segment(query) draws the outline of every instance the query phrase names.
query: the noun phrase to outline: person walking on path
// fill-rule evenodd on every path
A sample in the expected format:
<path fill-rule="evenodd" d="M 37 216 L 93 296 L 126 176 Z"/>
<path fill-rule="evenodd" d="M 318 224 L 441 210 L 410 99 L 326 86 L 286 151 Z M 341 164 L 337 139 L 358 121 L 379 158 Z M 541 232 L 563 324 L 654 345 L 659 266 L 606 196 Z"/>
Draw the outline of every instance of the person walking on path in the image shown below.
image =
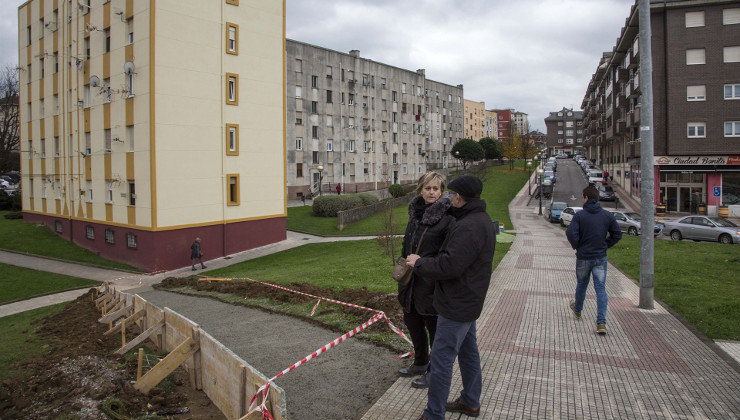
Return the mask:
<path fill-rule="evenodd" d="M 341 191 L 342 189 L 341 184 L 338 183 L 335 189 L 336 189 L 338 195 L 341 195 Z"/>
<path fill-rule="evenodd" d="M 622 235 L 621 230 L 612 213 L 602 208 L 598 202 L 599 194 L 596 188 L 590 186 L 583 189 L 583 209 L 575 214 L 566 232 L 567 239 L 576 252 L 576 268 L 577 284 L 575 292 L 575 299 L 570 302 L 570 307 L 575 317 L 580 320 L 587 288 L 592 275 L 597 298 L 597 334 L 606 335 L 606 314 L 608 301 L 605 286 L 607 267 L 607 260 L 606 251 L 620 240 Z"/>
<path fill-rule="evenodd" d="M 419 195 L 410 202 L 408 207 L 409 219 L 404 236 L 401 256 L 406 257 L 413 252 L 424 257 L 433 257 L 437 255 L 455 219 L 446 212 L 453 205 L 449 196 L 442 196 L 445 186 L 444 178 L 438 172 L 430 171 L 419 178 L 416 191 Z M 399 374 L 404 377 L 422 375 L 414 380 L 411 385 L 417 388 L 428 388 L 429 349 L 434 342 L 437 320 L 437 313 L 433 306 L 434 282 L 414 273 L 407 285 L 398 285 L 398 298 L 403 309 L 404 321 L 409 331 L 413 345 L 415 359 L 413 365 L 400 369 Z"/>
<path fill-rule="evenodd" d="M 196 265 L 196 259 L 201 265 L 202 269 L 208 268 L 203 264 L 202 258 L 202 254 L 203 255 L 200 242 L 201 240 L 200 238 L 196 238 L 194 242 L 191 246 L 191 251 L 192 271 L 196 270 L 195 263 Z"/>
<path fill-rule="evenodd" d="M 427 407 L 420 419 L 440 420 L 445 418 L 445 411 L 458 412 L 477 417 L 480 413 L 480 397 L 482 389 L 482 374 L 476 334 L 476 321 L 481 313 L 492 273 L 492 262 L 495 249 L 495 232 L 493 223 L 486 211 L 486 202 L 479 198 L 482 191 L 482 182 L 477 177 L 466 175 L 453 180 L 448 187 L 451 192 L 453 207 L 449 211 L 456 219 L 436 257 L 422 257 L 412 254 L 407 257 L 407 263 L 419 277 L 436 281 L 432 305 L 438 313 L 437 327 L 431 354 Z M 463 385 L 460 397 L 450 402 L 446 402 L 451 384 L 452 368 L 457 357 Z"/>

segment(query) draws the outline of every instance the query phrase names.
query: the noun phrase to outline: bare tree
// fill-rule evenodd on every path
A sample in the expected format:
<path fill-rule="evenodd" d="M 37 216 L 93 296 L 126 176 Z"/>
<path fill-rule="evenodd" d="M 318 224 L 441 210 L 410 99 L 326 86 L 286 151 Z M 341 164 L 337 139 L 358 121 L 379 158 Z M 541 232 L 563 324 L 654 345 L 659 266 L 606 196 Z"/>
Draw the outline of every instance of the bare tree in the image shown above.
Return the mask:
<path fill-rule="evenodd" d="M 8 170 L 19 168 L 19 119 L 18 72 L 16 68 L 7 64 L 0 71 L 0 172 L 4 172 Z"/>
<path fill-rule="evenodd" d="M 394 216 L 394 209 L 393 204 L 394 200 L 392 197 L 385 202 L 385 207 L 382 213 L 383 219 L 383 224 L 380 232 L 377 234 L 376 239 L 383 251 L 391 260 L 391 266 L 396 262 L 396 251 L 399 238 L 397 237 L 398 223 Z M 390 178 L 388 174 L 383 174 L 382 181 L 390 183 Z"/>
<path fill-rule="evenodd" d="M 537 152 L 537 148 L 532 137 L 531 133 L 531 129 L 529 124 L 527 121 L 526 128 L 526 132 L 522 133 L 517 132 L 516 135 L 519 153 L 519 157 L 523 159 L 531 159 L 535 156 Z"/>

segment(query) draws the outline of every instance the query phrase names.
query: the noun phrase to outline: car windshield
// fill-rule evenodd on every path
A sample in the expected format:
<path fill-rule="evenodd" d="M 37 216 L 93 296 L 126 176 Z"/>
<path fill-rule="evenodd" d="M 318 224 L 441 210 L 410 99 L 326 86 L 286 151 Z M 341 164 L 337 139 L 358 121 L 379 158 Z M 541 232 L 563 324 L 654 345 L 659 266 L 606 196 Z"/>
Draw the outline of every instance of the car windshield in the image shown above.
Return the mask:
<path fill-rule="evenodd" d="M 605 192 L 613 192 L 613 188 L 609 186 L 602 186 L 598 188 Z"/>
<path fill-rule="evenodd" d="M 629 212 L 628 213 L 624 213 L 626 216 L 632 219 L 637 221 L 641 221 L 641 216 L 639 213 Z"/>
<path fill-rule="evenodd" d="M 555 174 L 551 171 L 545 171 L 544 174 L 545 176 L 549 176 L 551 177 Z"/>
<path fill-rule="evenodd" d="M 554 210 L 562 210 L 568 207 L 566 203 L 558 202 L 556 202 L 552 204 L 551 209 Z"/>
<path fill-rule="evenodd" d="M 721 227 L 737 227 L 737 225 L 730 221 L 726 219 L 719 217 L 709 217 L 709 219 L 717 225 Z"/>

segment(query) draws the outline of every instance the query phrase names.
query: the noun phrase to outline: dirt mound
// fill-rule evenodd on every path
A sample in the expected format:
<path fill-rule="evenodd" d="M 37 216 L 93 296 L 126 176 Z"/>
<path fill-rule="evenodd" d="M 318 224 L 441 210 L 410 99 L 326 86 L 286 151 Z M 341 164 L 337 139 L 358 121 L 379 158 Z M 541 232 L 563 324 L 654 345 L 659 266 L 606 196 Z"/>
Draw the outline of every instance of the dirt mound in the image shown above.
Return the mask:
<path fill-rule="evenodd" d="M 61 312 L 40 320 L 37 332 L 52 343 L 48 351 L 37 359 L 22 362 L 15 366 L 22 370 L 16 377 L 3 381 L 0 385 L 0 418 L 48 419 L 67 414 L 77 416 L 82 419 L 94 419 L 107 418 L 101 409 L 102 404 L 117 399 L 125 406 L 121 414 L 133 416 L 175 408 L 189 407 L 189 414 L 174 418 L 223 418 L 222 414 L 203 393 L 183 385 L 187 382 L 187 374 L 179 368 L 168 382 L 168 389 L 156 388 L 146 396 L 133 388 L 137 365 L 135 359 L 127 361 L 124 357 L 110 354 L 121 345 L 120 335 L 102 336 L 108 327 L 97 322 L 99 315 L 91 299 L 92 290 L 65 307 Z M 127 327 L 127 335 L 130 339 L 138 333 L 137 327 Z"/>

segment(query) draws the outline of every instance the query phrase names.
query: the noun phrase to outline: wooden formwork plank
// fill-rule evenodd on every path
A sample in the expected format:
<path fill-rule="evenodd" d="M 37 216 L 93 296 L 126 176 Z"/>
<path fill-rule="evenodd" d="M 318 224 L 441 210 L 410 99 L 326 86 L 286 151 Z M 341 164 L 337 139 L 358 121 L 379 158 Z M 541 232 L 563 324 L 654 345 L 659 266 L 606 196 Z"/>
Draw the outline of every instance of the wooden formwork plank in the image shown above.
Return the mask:
<path fill-rule="evenodd" d="M 194 342 L 192 338 L 189 338 L 178 346 L 134 384 L 134 388 L 145 394 L 147 393 L 163 379 L 172 372 L 186 360 L 192 356 L 199 348 L 198 343 Z"/>
<path fill-rule="evenodd" d="M 126 313 L 133 309 L 133 305 L 129 306 L 125 306 L 118 309 L 98 319 L 98 323 L 106 324 L 110 321 L 115 321 L 122 317 L 126 315 Z M 125 303 L 122 300 L 119 304 Z"/>
<path fill-rule="evenodd" d="M 146 309 L 141 309 L 136 312 L 125 319 L 126 325 L 130 325 L 135 322 L 142 318 L 146 313 Z M 105 336 L 110 335 L 120 331 L 121 324 L 119 323 L 104 333 Z"/>
<path fill-rule="evenodd" d="M 108 293 L 104 293 L 106 294 L 103 294 L 96 299 L 95 300 L 96 307 L 98 305 L 104 300 L 110 296 L 112 296 Z"/>
<path fill-rule="evenodd" d="M 97 309 L 101 309 L 106 305 L 113 299 L 113 295 L 112 294 L 109 294 L 102 296 L 102 300 L 97 304 L 95 305 L 99 308 Z"/>
<path fill-rule="evenodd" d="M 106 304 L 102 307 L 106 315 L 107 314 L 114 311 L 118 309 L 123 305 L 123 301 L 116 301 L 114 297 Z"/>
<path fill-rule="evenodd" d="M 164 326 L 164 321 L 160 321 L 160 322 L 154 325 L 140 334 L 124 346 L 114 352 L 116 354 L 123 354 L 132 349 L 141 343 Z"/>

